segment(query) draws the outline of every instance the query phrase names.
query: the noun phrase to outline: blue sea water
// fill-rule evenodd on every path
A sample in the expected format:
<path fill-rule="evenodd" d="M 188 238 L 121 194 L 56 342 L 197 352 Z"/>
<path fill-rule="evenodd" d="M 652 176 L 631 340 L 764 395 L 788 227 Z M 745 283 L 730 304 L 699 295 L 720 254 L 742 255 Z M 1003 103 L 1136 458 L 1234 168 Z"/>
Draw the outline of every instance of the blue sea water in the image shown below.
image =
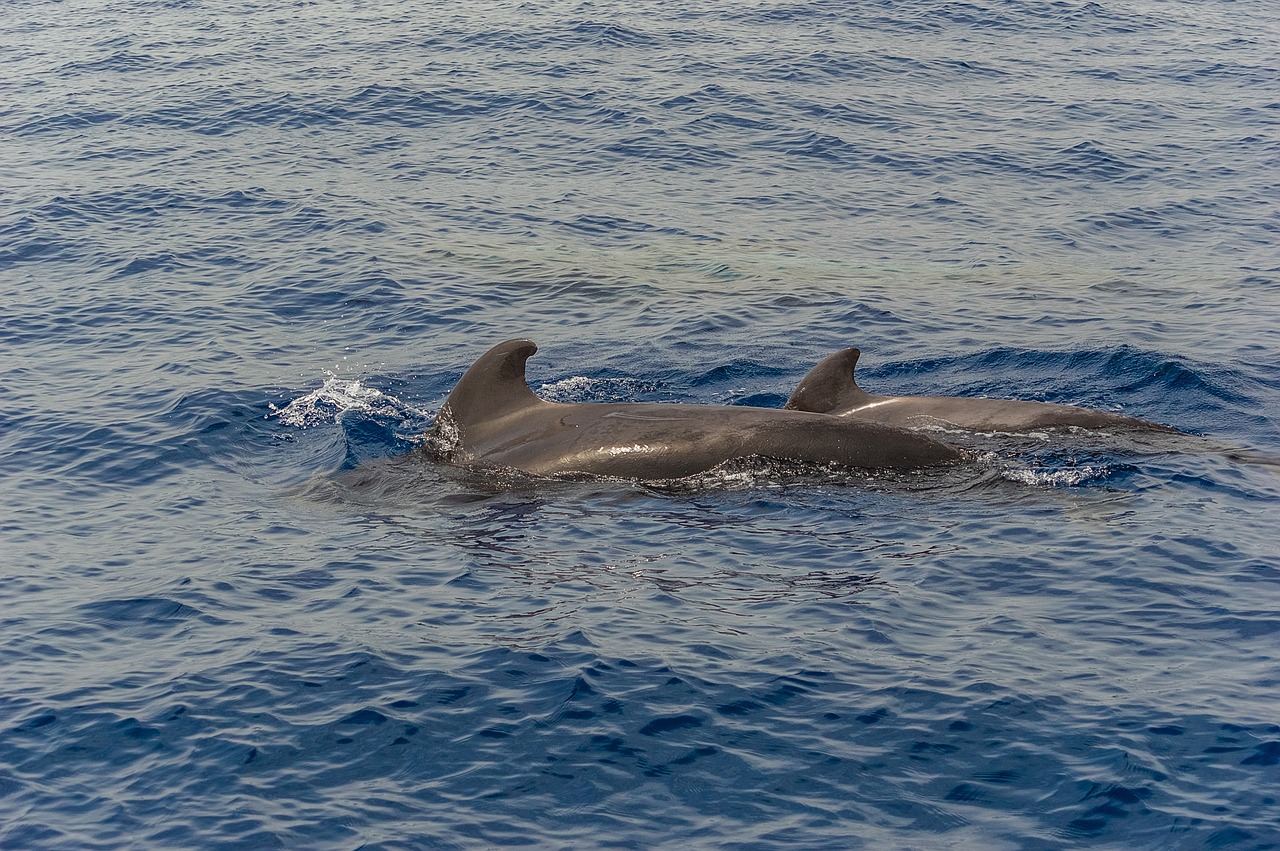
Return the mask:
<path fill-rule="evenodd" d="M 438 3 L 17 0 L 0 11 L 0 548 L 0 848 L 1103 848 L 1280 848 L 1280 7 L 1264 0 L 1078 0 Z M 540 342 L 529 376 L 539 394 L 563 401 L 646 400 L 779 406 L 818 358 L 856 344 L 871 391 L 1023 397 L 1122 411 L 1183 429 L 1186 438 L 1058 433 L 992 437 L 942 433 L 972 449 L 972 460 L 945 471 L 869 476 L 749 467 L 679 485 L 511 480 L 432 465 L 412 449 L 462 370 L 490 345 L 520 335 Z"/>

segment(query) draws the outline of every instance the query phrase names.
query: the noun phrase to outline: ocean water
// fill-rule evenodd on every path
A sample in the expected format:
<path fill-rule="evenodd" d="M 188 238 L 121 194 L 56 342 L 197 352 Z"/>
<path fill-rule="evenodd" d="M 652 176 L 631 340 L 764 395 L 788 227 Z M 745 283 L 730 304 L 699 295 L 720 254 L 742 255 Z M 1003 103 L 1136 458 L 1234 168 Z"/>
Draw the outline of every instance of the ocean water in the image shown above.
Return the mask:
<path fill-rule="evenodd" d="M 0 839 L 3 849 L 228 848 L 1277 848 L 1280 837 L 1280 6 L 1261 0 L 1077 0 L 440 3 L 15 0 L 0 12 Z M 862 348 L 861 382 L 872 392 L 1002 396 L 1089 405 L 1175 425 L 1186 436 L 940 433 L 972 450 L 955 468 L 886 476 L 742 465 L 687 483 L 533 481 L 431 465 L 414 447 L 463 369 L 493 344 L 520 335 L 539 342 L 530 384 L 547 399 L 780 405 L 815 361 L 846 345 Z"/>

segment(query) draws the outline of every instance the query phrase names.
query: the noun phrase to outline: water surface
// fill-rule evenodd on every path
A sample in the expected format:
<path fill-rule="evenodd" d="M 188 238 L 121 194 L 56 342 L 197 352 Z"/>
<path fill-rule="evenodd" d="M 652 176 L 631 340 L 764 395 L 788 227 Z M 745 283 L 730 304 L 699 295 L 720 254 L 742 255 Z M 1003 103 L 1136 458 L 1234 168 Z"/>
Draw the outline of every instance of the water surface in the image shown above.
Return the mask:
<path fill-rule="evenodd" d="M 7 367 L 0 391 L 0 678 L 0 846 L 17 848 L 938 847 L 1270 848 L 1280 844 L 1277 605 L 1280 574 L 1280 331 L 1277 10 L 1265 2 L 911 2 L 313 4 L 35 1 L 11 5 L 0 20 L 0 346 Z M 496 478 L 427 464 L 412 449 L 462 370 L 493 343 L 533 337 L 532 387 L 557 401 L 662 401 L 779 406 L 815 361 L 846 345 L 863 349 L 860 379 L 871 392 L 1004 396 L 1088 405 L 1174 425 L 1186 438 L 1046 433 L 994 438 L 944 434 L 974 450 L 971 463 L 912 477 L 750 467 L 682 486 Z"/>

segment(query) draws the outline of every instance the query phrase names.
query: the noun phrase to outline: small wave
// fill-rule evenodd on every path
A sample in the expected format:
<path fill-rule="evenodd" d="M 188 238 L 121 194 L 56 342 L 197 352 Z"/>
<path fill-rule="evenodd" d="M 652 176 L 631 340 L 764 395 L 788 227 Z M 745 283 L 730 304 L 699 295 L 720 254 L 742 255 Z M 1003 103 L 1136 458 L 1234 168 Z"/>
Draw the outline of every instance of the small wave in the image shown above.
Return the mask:
<path fill-rule="evenodd" d="M 761 456 L 730 459 L 704 472 L 676 479 L 643 480 L 640 484 L 656 493 L 677 494 L 710 491 L 763 490 L 801 485 L 824 486 L 865 486 L 875 483 L 889 482 L 912 483 L 912 474 L 901 471 L 867 470 L 836 465 L 812 464 L 768 458 Z"/>
<path fill-rule="evenodd" d="M 537 394 L 548 401 L 566 403 L 631 401 L 641 394 L 653 392 L 659 388 L 658 384 L 631 378 L 590 378 L 582 376 L 577 376 L 550 383 L 542 384 Z"/>
<path fill-rule="evenodd" d="M 204 616 L 200 610 L 172 599 L 160 597 L 120 599 L 105 600 L 84 604 L 78 608 L 81 614 L 93 620 L 110 625 L 130 622 L 147 623 L 178 621 Z"/>
<path fill-rule="evenodd" d="M 1017 483 L 1041 487 L 1074 487 L 1096 479 L 1104 479 L 1110 475 L 1111 471 L 1107 466 L 1097 465 L 1054 470 L 1025 468 L 1015 469 L 1006 469 L 1000 472 L 1003 479 Z"/>
<path fill-rule="evenodd" d="M 429 414 L 375 388 L 369 387 L 357 379 L 344 379 L 330 374 L 321 387 L 294 400 L 282 407 L 272 404 L 264 419 L 276 418 L 283 425 L 305 430 L 315 426 L 337 426 L 337 436 L 330 428 L 323 431 L 320 441 L 335 436 L 338 442 L 326 445 L 343 454 L 338 469 L 352 469 L 372 460 L 406 453 L 424 442 L 423 432 L 430 420 Z M 292 441 L 288 431 L 273 436 Z"/>
<path fill-rule="evenodd" d="M 665 40 L 674 38 L 682 42 L 706 40 L 706 36 L 700 32 L 691 30 L 676 30 L 658 35 L 613 23 L 606 23 L 589 20 L 576 20 L 543 27 L 526 28 L 518 31 L 503 28 L 461 35 L 460 42 L 464 48 L 483 47 L 522 53 L 550 50 L 564 51 L 573 49 L 652 48 L 662 45 Z"/>
<path fill-rule="evenodd" d="M 1247 400 L 1232 388 L 1227 376 L 1211 372 L 1190 359 L 1124 345 L 1060 351 L 997 347 L 982 352 L 866 367 L 866 388 L 872 392 L 905 391 L 1021 399 L 1071 404 L 1178 425 L 1178 410 L 1214 399 L 1239 405 Z M 930 384 L 920 383 L 920 376 L 929 375 Z"/>
<path fill-rule="evenodd" d="M 754 382 L 763 377 L 785 376 L 789 374 L 784 370 L 748 359 L 736 358 L 730 362 L 716 366 L 693 377 L 690 383 L 697 388 L 726 383 L 745 384 Z M 727 313 L 707 317 L 708 322 L 723 327 L 742 326 L 747 323 L 743 317 Z"/>
<path fill-rule="evenodd" d="M 774 134 L 768 139 L 753 143 L 755 147 L 795 157 L 808 157 L 831 163 L 840 163 L 852 165 L 859 164 L 869 155 L 857 143 L 848 141 L 837 135 L 809 130 L 789 130 Z"/>
<path fill-rule="evenodd" d="M 271 412 L 268 417 L 275 416 L 284 424 L 304 429 L 312 426 L 335 423 L 339 415 L 347 411 L 365 412 L 377 416 L 399 417 L 404 419 L 422 417 L 422 413 L 387 395 L 376 389 L 364 386 L 359 380 L 349 380 L 330 375 L 320 388 L 290 402 L 282 408 L 270 403 Z"/>

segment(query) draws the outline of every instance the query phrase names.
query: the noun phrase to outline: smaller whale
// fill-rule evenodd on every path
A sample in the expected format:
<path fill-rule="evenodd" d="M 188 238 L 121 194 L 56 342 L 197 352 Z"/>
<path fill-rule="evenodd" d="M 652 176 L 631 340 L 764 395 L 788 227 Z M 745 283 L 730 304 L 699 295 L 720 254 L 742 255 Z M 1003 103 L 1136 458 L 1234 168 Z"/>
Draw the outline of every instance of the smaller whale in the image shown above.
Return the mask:
<path fill-rule="evenodd" d="M 787 461 L 864 468 L 916 468 L 960 459 L 960 450 L 925 435 L 892 426 L 817 413 L 748 407 L 660 403 L 553 403 L 537 397 L 526 383 L 526 360 L 538 350 L 532 341 L 517 339 L 500 343 L 478 359 L 464 374 L 446 400 L 425 439 L 426 450 L 442 461 L 463 466 L 512 468 L 537 476 L 572 474 L 648 480 L 677 479 L 704 472 L 730 460 L 758 457 Z"/>
<path fill-rule="evenodd" d="M 807 373 L 785 405 L 785 409 L 829 414 L 906 427 L 942 425 L 983 432 L 1024 432 L 1044 428 L 1070 426 L 1087 429 L 1114 428 L 1139 429 L 1178 433 L 1176 429 L 1142 419 L 1065 404 L 966 397 L 877 395 L 863 391 L 855 381 L 854 371 L 861 352 L 856 348 L 848 348 L 829 356 Z"/>

